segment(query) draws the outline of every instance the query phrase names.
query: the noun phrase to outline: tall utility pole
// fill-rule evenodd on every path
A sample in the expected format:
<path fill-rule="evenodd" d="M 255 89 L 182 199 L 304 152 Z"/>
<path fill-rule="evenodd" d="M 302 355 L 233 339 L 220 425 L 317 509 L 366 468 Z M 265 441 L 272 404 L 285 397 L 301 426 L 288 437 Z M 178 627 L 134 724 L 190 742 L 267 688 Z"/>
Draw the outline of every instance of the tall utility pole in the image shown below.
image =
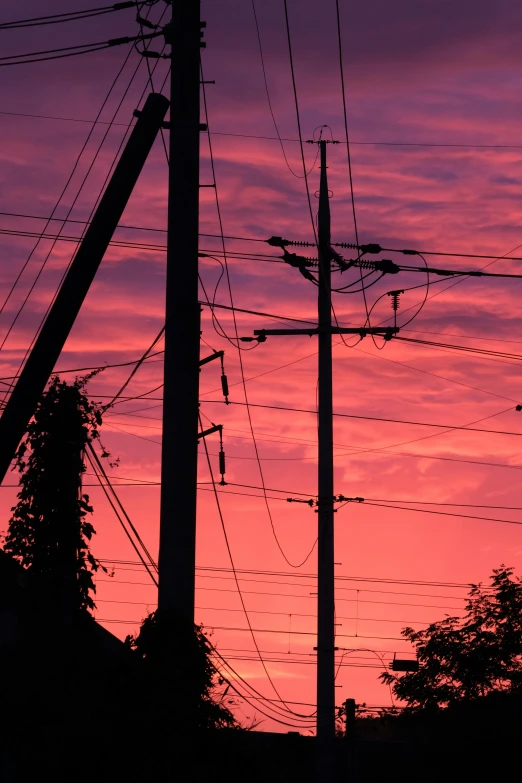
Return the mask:
<path fill-rule="evenodd" d="M 334 502 L 333 417 L 333 397 L 332 334 L 383 335 L 387 340 L 399 330 L 395 327 L 378 327 L 346 328 L 332 325 L 331 274 L 333 261 L 342 270 L 351 267 L 331 248 L 330 233 L 330 213 L 327 175 L 326 154 L 328 141 L 320 139 L 320 180 L 318 222 L 318 276 L 316 281 L 309 269 L 314 262 L 310 259 L 288 254 L 285 247 L 292 242 L 275 237 L 268 241 L 273 246 L 280 246 L 284 251 L 284 258 L 291 266 L 299 268 L 303 275 L 318 285 L 318 328 L 254 330 L 255 338 L 242 338 L 248 340 L 257 339 L 263 343 L 267 336 L 284 335 L 318 335 L 318 369 L 319 373 L 318 394 L 318 544 L 317 665 L 317 783 L 333 783 L 336 777 L 335 728 L 335 623 L 334 585 Z"/>
<path fill-rule="evenodd" d="M 330 245 L 330 212 L 327 177 L 326 154 L 327 142 L 323 140 L 319 141 L 320 152 L 320 181 L 318 223 L 319 288 L 318 293 L 318 571 L 317 638 L 317 719 L 318 773 L 320 780 L 327 781 L 333 776 L 334 751 L 333 742 L 335 735 L 335 678 L 334 673 L 335 659 L 334 588 L 334 496 L 332 358 L 331 260 Z"/>
<path fill-rule="evenodd" d="M 163 426 L 162 449 L 158 606 L 161 611 L 168 612 L 186 630 L 191 630 L 194 619 L 196 519 L 200 323 L 200 307 L 198 303 L 198 258 L 200 107 L 200 69 L 201 25 L 199 0 L 172 3 L 172 20 L 165 32 L 167 42 L 171 48 L 171 86 L 167 263 Z"/>

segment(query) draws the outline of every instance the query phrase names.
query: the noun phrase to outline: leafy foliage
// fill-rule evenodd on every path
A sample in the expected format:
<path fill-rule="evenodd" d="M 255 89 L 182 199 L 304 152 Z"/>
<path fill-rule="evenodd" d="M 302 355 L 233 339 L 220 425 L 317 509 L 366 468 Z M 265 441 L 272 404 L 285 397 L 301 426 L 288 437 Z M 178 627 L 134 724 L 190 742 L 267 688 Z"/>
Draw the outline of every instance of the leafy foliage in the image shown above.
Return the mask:
<path fill-rule="evenodd" d="M 168 612 L 158 610 L 151 613 L 144 619 L 138 635 L 127 637 L 126 642 L 144 667 L 152 710 L 171 715 L 168 722 L 172 723 L 172 705 L 176 704 L 177 729 L 188 732 L 200 729 L 233 728 L 238 726 L 234 717 L 225 704 L 223 696 L 219 696 L 218 690 L 223 684 L 211 660 L 211 647 L 200 626 L 186 627 Z"/>
<path fill-rule="evenodd" d="M 520 689 L 522 682 L 522 579 L 513 575 L 513 569 L 502 566 L 492 572 L 490 588 L 472 584 L 464 617 L 448 617 L 419 631 L 406 627 L 401 634 L 416 647 L 420 670 L 399 676 L 386 671 L 380 677 L 383 682 L 392 686 L 396 696 L 414 708 L 445 707 L 467 700 L 474 700 L 498 692 L 514 692 Z"/>
<path fill-rule="evenodd" d="M 89 543 L 95 531 L 87 516 L 93 512 L 88 495 L 81 493 L 81 476 L 84 471 L 83 454 L 87 443 L 99 438 L 98 428 L 102 422 L 100 410 L 84 394 L 84 388 L 94 373 L 69 384 L 54 376 L 49 388 L 42 398 L 16 455 L 16 466 L 21 474 L 21 486 L 4 541 L 4 549 L 26 569 L 33 585 L 47 595 L 60 589 L 57 584 L 63 563 L 64 545 L 69 545 L 76 553 L 75 601 L 77 609 L 93 609 L 95 605 L 91 595 L 96 590 L 92 575 L 100 566 L 90 552 Z"/>

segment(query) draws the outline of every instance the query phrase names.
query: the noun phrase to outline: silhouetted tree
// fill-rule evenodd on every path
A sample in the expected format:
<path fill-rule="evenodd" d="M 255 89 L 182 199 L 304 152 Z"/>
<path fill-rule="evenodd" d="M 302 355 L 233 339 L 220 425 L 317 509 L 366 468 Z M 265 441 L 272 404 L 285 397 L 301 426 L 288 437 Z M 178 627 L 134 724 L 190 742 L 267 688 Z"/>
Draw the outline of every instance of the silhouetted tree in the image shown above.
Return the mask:
<path fill-rule="evenodd" d="M 226 705 L 223 696 L 219 694 L 219 689 L 223 684 L 211 659 L 211 647 L 200 626 L 189 628 L 177 622 L 171 614 L 159 610 L 149 614 L 144 620 L 136 637 L 129 636 L 126 641 L 137 658 L 141 661 L 148 685 L 148 697 L 152 708 L 165 716 L 167 725 L 188 733 L 201 729 L 231 728 L 238 727 L 236 720 Z"/>
<path fill-rule="evenodd" d="M 463 617 L 448 617 L 419 631 L 407 627 L 401 633 L 415 647 L 420 666 L 418 671 L 400 675 L 384 672 L 380 677 L 384 683 L 392 685 L 395 695 L 413 708 L 443 707 L 488 696 L 497 692 L 516 692 L 522 684 L 522 578 L 513 577 L 513 569 L 503 566 L 493 571 L 490 588 L 472 584 Z"/>
<path fill-rule="evenodd" d="M 100 409 L 86 398 L 84 388 L 94 373 L 69 384 L 54 376 L 49 388 L 42 398 L 16 455 L 16 466 L 21 474 L 17 505 L 13 507 L 3 548 L 26 569 L 32 586 L 48 600 L 58 600 L 66 586 L 73 610 L 94 609 L 92 594 L 96 591 L 92 575 L 100 566 L 90 552 L 89 543 L 95 531 L 88 519 L 93 510 L 88 495 L 81 493 L 81 476 L 84 471 L 83 456 L 87 443 L 99 437 L 98 428 L 102 422 Z"/>

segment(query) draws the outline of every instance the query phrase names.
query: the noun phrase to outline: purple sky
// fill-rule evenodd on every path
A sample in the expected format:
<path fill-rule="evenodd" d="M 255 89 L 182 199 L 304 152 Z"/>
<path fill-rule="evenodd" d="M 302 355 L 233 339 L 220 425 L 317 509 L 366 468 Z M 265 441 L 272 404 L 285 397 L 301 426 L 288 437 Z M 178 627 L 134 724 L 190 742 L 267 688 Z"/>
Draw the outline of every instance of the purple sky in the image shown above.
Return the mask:
<path fill-rule="evenodd" d="M 522 256 L 520 184 L 522 174 L 520 4 L 513 2 L 340 2 L 346 90 L 359 238 L 389 247 Z M 303 181 L 291 174 L 284 161 L 267 104 L 251 2 L 216 0 L 202 3 L 207 45 L 203 58 L 209 110 L 217 182 L 225 235 L 260 238 L 276 235 L 310 241 L 312 234 Z M 129 47 L 116 47 L 108 51 L 38 64 L 0 67 L 0 211 L 47 217 L 53 209 Z M 520 443 L 517 437 L 441 431 L 353 419 L 336 419 L 336 492 L 369 498 L 519 506 Z M 381 352 L 368 340 L 355 348 L 335 347 L 335 410 L 343 413 L 461 425 L 507 410 L 481 427 L 522 433 L 515 405 L 521 398 L 518 360 L 485 358 L 394 341 Z M 458 582 L 479 581 L 503 561 L 521 571 L 522 541 L 516 525 L 349 505 L 336 515 L 339 576 Z M 164 252 L 111 247 L 58 366 L 65 368 L 133 360 L 143 353 L 163 324 Z M 403 335 L 515 353 L 520 352 L 520 281 L 467 280 L 459 284 L 437 283 L 425 308 Z M 312 581 L 291 576 L 275 580 L 293 586 L 241 583 L 259 644 L 286 699 L 314 701 L 313 635 L 315 606 Z M 288 1 L 302 134 L 308 140 L 319 125 L 329 124 L 334 138 L 345 141 L 334 2 Z M 439 619 L 464 591 L 456 588 L 395 588 L 426 596 L 392 597 L 389 583 L 368 588 L 368 582 L 339 582 L 340 619 L 339 646 L 390 652 L 408 649 L 397 637 L 403 624 Z M 267 487 L 313 495 L 316 491 L 315 416 L 256 409 L 252 413 Z M 271 340 L 243 357 L 246 378 L 267 374 L 248 383 L 250 403 L 315 408 L 316 344 L 307 338 Z M 247 257 L 229 259 L 235 306 L 314 319 L 316 290 L 294 270 Z M 110 475 L 158 481 L 161 407 L 156 393 L 150 403 L 130 402 L 106 418 L 104 441 L 121 463 Z M 266 0 L 256 4 L 273 109 L 292 171 L 302 174 L 282 0 Z M 103 123 L 114 121 L 71 212 L 72 219 L 87 220 L 134 111 L 147 87 L 146 64 L 133 52 L 100 117 Z M 230 494 L 222 502 L 236 566 L 243 569 L 290 571 L 274 543 L 263 499 Z M 0 33 L 4 56 L 137 34 L 131 9 L 89 21 Z M 202 572 L 197 619 L 216 629 L 213 640 L 233 658 L 255 657 L 249 635 L 220 629 L 246 627 L 228 571 L 219 581 Z M 55 290 L 75 245 L 58 242 L 2 351 L 4 376 L 16 369 Z M 203 403 L 203 415 L 224 425 L 230 482 L 258 486 L 260 482 L 244 407 Z M 123 224 L 166 229 L 166 162 L 159 139 L 125 213 Z M 135 571 L 116 570 L 116 581 L 99 583 L 99 617 L 114 620 L 138 620 L 155 601 L 154 592 Z M 302 560 L 314 540 L 316 517 L 308 507 L 270 501 L 276 528 L 290 560 Z M 333 241 L 354 241 L 345 143 L 328 149 Z M 212 495 L 201 488 L 198 557 L 200 566 L 230 567 Z M 158 547 L 158 488 L 129 487 L 120 489 L 123 502 L 153 551 Z M 99 557 L 135 560 L 99 490 L 93 488 Z M 379 670 L 345 667 L 339 675 L 339 697 L 387 705 L 390 695 L 376 680 Z M 0 238 L 0 283 L 3 301 L 36 239 L 2 234 Z M 49 239 L 39 245 L 0 318 L 2 339 L 52 245 Z M 108 126 L 97 124 L 55 215 L 67 215 Z M 240 382 L 237 351 L 215 333 L 205 310 L 202 336 L 213 348 L 224 348 L 230 384 Z M 36 3 L 26 0 L 2 12 L 2 21 L 72 9 L 69 2 Z M 335 296 L 334 305 L 341 323 L 359 325 L 365 320 L 362 297 Z M 142 367 L 129 391 L 140 395 L 161 383 L 161 361 Z M 214 191 L 201 190 L 201 232 L 219 233 Z M 269 698 L 274 695 L 258 662 L 234 660 L 233 665 Z M 107 371 L 91 385 L 93 394 L 114 394 L 127 375 L 124 369 Z M 44 221 L 0 214 L 0 230 L 40 232 Z M 368 291 L 369 303 L 391 288 L 414 286 L 423 279 L 413 274 L 386 281 Z M 116 239 L 165 244 L 165 233 L 119 228 Z M 218 369 L 210 365 L 202 374 L 202 399 L 220 399 Z M 488 260 L 430 257 L 432 265 L 461 269 L 478 268 Z M 279 255 L 266 245 L 230 240 L 228 251 Z M 459 509 L 460 513 L 519 521 L 520 511 Z M 407 321 L 423 294 L 417 290 L 404 295 L 398 323 Z M 208 258 L 200 266 L 209 294 L 218 281 L 219 265 Z M 240 334 L 268 325 L 268 319 L 238 315 Z M 207 137 L 202 136 L 202 183 L 211 183 Z M 391 317 L 386 296 L 374 311 L 375 324 Z M 5 527 L 16 490 L 2 489 Z M 520 262 L 498 261 L 491 271 L 518 272 Z M 156 90 L 162 85 L 168 64 L 161 60 L 153 77 Z M 201 237 L 201 249 L 220 251 L 219 240 Z M 360 663 L 378 665 L 373 652 L 358 652 Z M 315 168 L 309 177 L 314 207 L 319 174 Z M 67 222 L 62 234 L 78 237 L 81 225 Z M 227 287 L 219 285 L 216 302 L 230 304 Z M 113 624 L 107 627 L 123 636 L 134 626 Z M 218 317 L 231 335 L 233 322 L 226 312 Z M 160 1 L 149 18 L 157 20 L 166 7 Z M 313 557 L 300 571 L 310 575 L 316 569 Z M 304 146 L 308 166 L 313 164 L 314 147 Z M 513 466 L 505 468 L 474 464 L 479 461 Z M 245 400 L 236 384 L 231 399 Z M 209 480 L 202 462 L 201 481 Z"/>

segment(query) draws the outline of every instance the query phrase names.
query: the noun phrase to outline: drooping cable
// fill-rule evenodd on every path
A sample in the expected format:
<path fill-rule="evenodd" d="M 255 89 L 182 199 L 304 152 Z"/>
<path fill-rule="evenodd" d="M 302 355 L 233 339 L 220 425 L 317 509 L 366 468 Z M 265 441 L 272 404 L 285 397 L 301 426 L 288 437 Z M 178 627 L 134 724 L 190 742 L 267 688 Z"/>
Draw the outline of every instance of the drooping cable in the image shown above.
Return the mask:
<path fill-rule="evenodd" d="M 46 265 L 55 246 L 57 240 L 54 240 L 34 280 L 5 336 L 0 347 L 1 351 L 13 327 L 26 304 Z M 95 203 L 92 208 L 89 220 L 85 223 L 85 227 L 82 233 L 83 237 L 105 188 L 123 145 L 132 126 L 132 122 L 126 125 L 126 131 L 120 143 L 104 181 Z M 110 122 L 98 146 L 93 159 L 83 179 L 70 207 L 59 232 L 60 235 L 74 206 L 98 156 L 111 127 Z M 33 346 L 58 293 L 61 285 L 74 258 L 74 253 L 62 275 L 59 285 L 40 322 L 38 329 L 31 342 L 23 358 L 18 370 L 18 374 Z M 115 118 L 136 76 L 141 64 L 141 59 L 137 65 L 113 115 L 112 120 Z M 52 214 L 57 208 L 71 180 L 80 158 L 94 129 L 93 126 L 76 162 L 73 170 L 56 204 Z M 12 289 L 11 293 L 37 247 L 39 239 L 33 248 Z M 131 48 L 119 73 L 122 71 L 132 52 Z M 140 103 L 146 91 L 145 86 L 140 98 Z M 100 110 L 100 114 L 107 99 L 108 95 Z M 8 391 L 3 398 L 5 402 Z M 154 68 L 156 67 L 159 61 L 156 61 Z"/>
<path fill-rule="evenodd" d="M 147 563 L 133 537 L 122 520 L 121 516 L 107 490 L 106 485 L 102 479 L 103 473 L 102 471 L 98 472 L 97 461 L 97 456 L 93 449 L 91 453 L 87 453 L 87 457 L 95 476 L 97 477 L 100 485 L 109 503 L 139 559 L 149 575 L 153 583 L 157 586 L 158 584 L 156 577 L 150 568 L 149 563 Z M 92 453 L 96 458 L 96 462 L 91 455 Z"/>
<path fill-rule="evenodd" d="M 293 58 L 289 20 L 287 4 L 287 0 L 283 0 L 288 48 L 294 100 L 300 148 L 303 172 L 303 179 L 304 179 L 310 216 L 315 242 L 317 245 L 317 232 L 311 203 L 311 199 L 308 181 L 308 174 L 306 169 L 306 165 L 304 153 L 304 148 L 301 127 L 300 115 L 296 84 Z"/>
<path fill-rule="evenodd" d="M 0 57 L 0 67 L 3 67 L 35 63 L 81 55 L 104 50 L 120 45 L 124 45 L 139 40 L 155 38 L 162 33 L 154 33 L 137 36 L 129 36 L 110 40 L 102 42 L 98 42 L 54 49 L 8 56 Z"/>
<path fill-rule="evenodd" d="M 233 318 L 234 330 L 236 337 L 241 378 L 248 420 L 255 454 L 259 471 L 261 483 L 264 487 L 264 475 L 257 444 L 250 410 L 241 350 L 239 343 L 239 336 L 235 312 L 230 275 L 226 251 L 226 247 L 219 199 L 209 121 L 209 116 L 206 98 L 204 74 L 201 64 L 201 79 L 203 88 L 202 92 L 208 136 L 210 159 L 213 177 L 216 206 L 224 259 L 225 273 Z M 275 541 L 285 561 L 293 568 L 300 568 L 309 558 L 316 547 L 317 539 L 303 561 L 298 564 L 293 564 L 287 557 L 278 539 L 273 520 L 269 502 L 265 492 L 265 503 L 270 524 Z"/>
<path fill-rule="evenodd" d="M 276 121 L 273 109 L 269 90 L 260 30 L 256 9 L 255 0 L 251 0 L 259 51 L 265 90 L 269 109 L 274 127 L 281 149 L 282 154 L 287 167 L 291 174 L 298 179 L 303 179 L 310 175 L 316 164 L 319 152 L 319 147 L 314 161 L 309 171 L 302 174 L 298 174 L 294 172 L 288 160 L 281 135 Z"/>
<path fill-rule="evenodd" d="M 203 438 L 203 443 L 206 459 L 208 469 L 211 480 L 217 508 L 228 554 L 232 570 L 234 574 L 237 590 L 251 636 L 255 648 L 268 680 L 277 696 L 293 716 L 306 719 L 310 716 L 299 715 L 289 708 L 282 698 L 266 666 L 258 646 L 256 637 L 252 628 L 235 569 L 234 563 L 220 502 L 209 453 L 205 438 Z M 200 428 L 203 429 L 201 421 L 201 416 L 199 416 Z"/>

